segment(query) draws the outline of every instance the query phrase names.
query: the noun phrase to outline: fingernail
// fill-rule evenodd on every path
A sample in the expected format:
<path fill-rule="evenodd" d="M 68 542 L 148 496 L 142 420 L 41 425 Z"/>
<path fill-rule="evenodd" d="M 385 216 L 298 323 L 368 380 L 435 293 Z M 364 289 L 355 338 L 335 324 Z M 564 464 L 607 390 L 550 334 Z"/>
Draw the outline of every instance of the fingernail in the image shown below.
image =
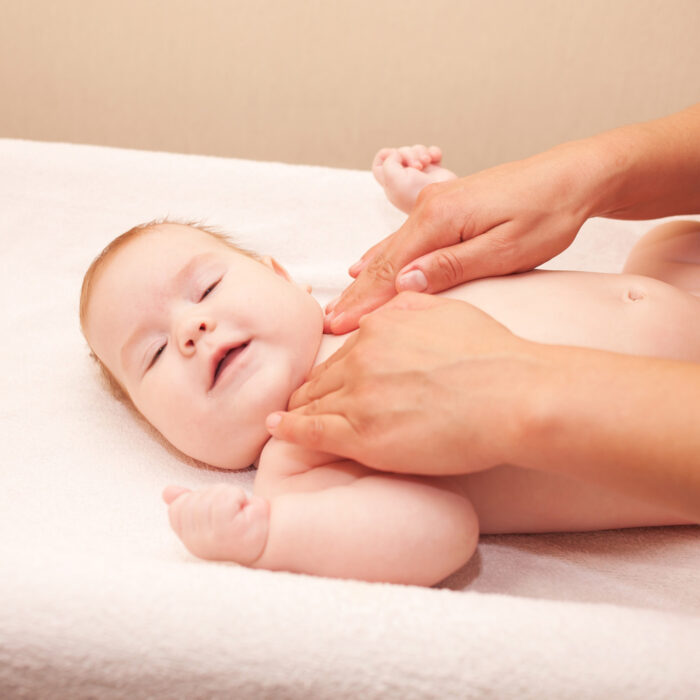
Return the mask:
<path fill-rule="evenodd" d="M 428 285 L 427 280 L 424 274 L 421 270 L 416 269 L 403 274 L 398 279 L 398 287 L 403 291 L 410 291 L 421 292 L 425 290 Z"/>
<path fill-rule="evenodd" d="M 275 429 L 280 423 L 283 416 L 279 413 L 273 413 L 268 416 L 266 420 L 266 425 L 268 429 Z"/>

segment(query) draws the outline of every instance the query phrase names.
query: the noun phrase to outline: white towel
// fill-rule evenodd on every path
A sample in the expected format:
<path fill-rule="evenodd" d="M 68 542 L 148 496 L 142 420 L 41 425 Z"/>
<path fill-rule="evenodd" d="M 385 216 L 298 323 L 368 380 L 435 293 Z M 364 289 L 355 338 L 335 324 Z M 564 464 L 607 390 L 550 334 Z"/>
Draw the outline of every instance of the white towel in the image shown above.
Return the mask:
<path fill-rule="evenodd" d="M 162 698 L 445 698 L 692 698 L 700 696 L 697 666 L 700 641 L 700 546 L 697 527 L 654 528 L 602 533 L 485 537 L 471 562 L 436 589 L 352 582 L 261 571 L 194 559 L 170 531 L 159 491 L 169 482 L 192 486 L 226 480 L 251 486 L 253 473 L 224 474 L 202 469 L 165 447 L 153 432 L 104 391 L 77 324 L 79 284 L 90 261 L 112 237 L 136 224 L 161 216 L 201 219 L 233 233 L 240 244 L 277 257 L 298 281 L 312 283 L 321 302 L 329 301 L 348 281 L 344 271 L 367 247 L 399 226 L 404 216 L 391 208 L 368 172 L 0 139 L 0 265 L 2 304 L 0 439 L 3 460 L 0 496 L 0 693 L 1 697 Z M 547 267 L 617 271 L 629 247 L 651 223 L 589 221 L 573 246 Z"/>

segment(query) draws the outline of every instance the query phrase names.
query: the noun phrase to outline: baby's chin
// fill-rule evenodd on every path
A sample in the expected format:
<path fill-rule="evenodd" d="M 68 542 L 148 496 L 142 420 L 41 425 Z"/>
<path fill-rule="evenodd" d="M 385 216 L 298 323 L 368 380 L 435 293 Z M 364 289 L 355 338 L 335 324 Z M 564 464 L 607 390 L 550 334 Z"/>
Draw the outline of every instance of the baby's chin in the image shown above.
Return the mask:
<path fill-rule="evenodd" d="M 272 368 L 260 380 L 255 388 L 254 396 L 249 395 L 244 409 L 238 401 L 232 406 L 230 412 L 223 410 L 219 415 L 215 426 L 208 424 L 193 428 L 189 434 L 198 437 L 195 445 L 186 439 L 176 447 L 190 456 L 209 465 L 223 470 L 234 471 L 245 469 L 256 463 L 265 445 L 271 437 L 265 425 L 266 417 L 274 411 L 286 410 L 290 396 L 304 381 L 309 369 L 304 369 L 278 366 L 274 372 Z"/>

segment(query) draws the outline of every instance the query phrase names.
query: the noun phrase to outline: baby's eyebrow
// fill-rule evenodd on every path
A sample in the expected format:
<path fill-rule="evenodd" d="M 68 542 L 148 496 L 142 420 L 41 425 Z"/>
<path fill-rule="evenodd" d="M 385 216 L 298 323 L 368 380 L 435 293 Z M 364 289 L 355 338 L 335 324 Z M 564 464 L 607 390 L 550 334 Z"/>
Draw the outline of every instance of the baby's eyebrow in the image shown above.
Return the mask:
<path fill-rule="evenodd" d="M 186 280 L 191 276 L 195 269 L 208 260 L 217 257 L 211 252 L 198 254 L 194 256 L 174 275 L 166 286 L 169 289 L 168 296 L 172 296 L 173 291 L 180 289 Z M 123 367 L 126 368 L 130 365 L 133 358 L 133 353 L 141 338 L 150 328 L 151 323 L 142 323 L 132 332 L 120 351 L 120 359 Z"/>

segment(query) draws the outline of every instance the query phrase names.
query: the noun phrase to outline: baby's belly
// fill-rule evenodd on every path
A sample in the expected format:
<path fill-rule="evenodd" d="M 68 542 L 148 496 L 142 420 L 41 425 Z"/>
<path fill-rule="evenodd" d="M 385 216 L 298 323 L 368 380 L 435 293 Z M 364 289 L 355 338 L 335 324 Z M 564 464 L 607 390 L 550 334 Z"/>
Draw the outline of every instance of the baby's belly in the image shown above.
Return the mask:
<path fill-rule="evenodd" d="M 661 281 L 637 275 L 563 271 L 536 270 L 527 273 L 473 281 L 447 291 L 441 295 L 469 302 L 483 310 L 521 337 L 538 342 L 599 348 L 619 352 L 694 361 L 700 361 L 700 299 Z"/>
<path fill-rule="evenodd" d="M 471 303 L 493 316 L 516 334 L 538 342 L 599 348 L 619 352 L 700 362 L 700 299 L 661 281 L 636 275 L 557 271 L 535 271 L 516 275 L 473 281 L 443 294 Z M 575 531 L 664 524 L 681 524 L 685 521 L 660 508 L 564 475 L 506 466 L 501 466 L 479 473 L 454 477 L 455 483 L 472 502 L 479 518 L 481 533 Z"/>

